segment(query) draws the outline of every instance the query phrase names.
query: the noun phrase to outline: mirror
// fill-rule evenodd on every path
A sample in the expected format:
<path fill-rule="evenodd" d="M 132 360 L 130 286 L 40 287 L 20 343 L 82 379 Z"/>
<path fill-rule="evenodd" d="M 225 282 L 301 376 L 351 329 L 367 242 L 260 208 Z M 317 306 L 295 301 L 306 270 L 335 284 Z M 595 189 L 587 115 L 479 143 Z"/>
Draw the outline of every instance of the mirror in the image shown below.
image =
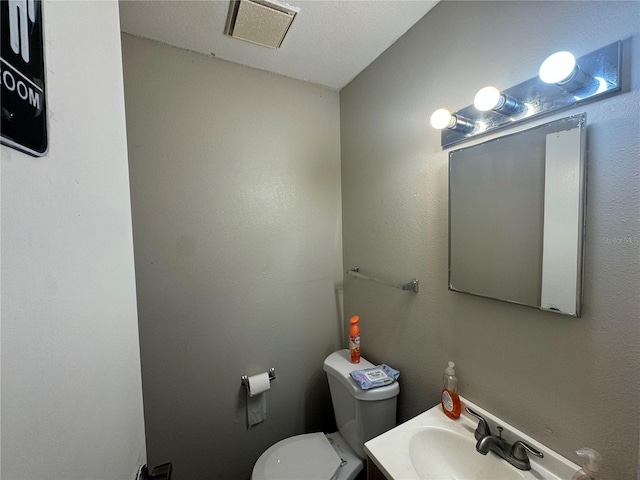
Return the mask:
<path fill-rule="evenodd" d="M 449 156 L 449 290 L 482 296 L 573 316 L 580 316 L 582 282 L 582 261 L 586 173 L 586 114 L 583 113 L 451 152 Z"/>

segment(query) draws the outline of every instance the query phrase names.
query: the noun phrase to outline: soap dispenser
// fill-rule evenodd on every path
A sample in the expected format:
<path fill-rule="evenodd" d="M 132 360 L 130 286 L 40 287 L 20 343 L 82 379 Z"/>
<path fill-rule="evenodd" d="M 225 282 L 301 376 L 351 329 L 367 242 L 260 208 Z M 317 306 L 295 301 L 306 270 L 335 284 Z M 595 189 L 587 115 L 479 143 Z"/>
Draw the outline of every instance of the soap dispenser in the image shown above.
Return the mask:
<path fill-rule="evenodd" d="M 444 413 L 449 417 L 453 419 L 459 418 L 461 411 L 461 404 L 459 396 L 457 393 L 457 377 L 455 376 L 454 363 L 450 361 L 447 368 L 445 370 L 443 377 L 443 388 L 441 394 L 441 405 Z"/>
<path fill-rule="evenodd" d="M 602 456 L 595 450 L 591 448 L 585 447 L 575 451 L 579 456 L 583 458 L 583 468 L 575 473 L 571 480 L 598 480 L 600 477 L 600 466 L 599 464 L 602 460 Z"/>

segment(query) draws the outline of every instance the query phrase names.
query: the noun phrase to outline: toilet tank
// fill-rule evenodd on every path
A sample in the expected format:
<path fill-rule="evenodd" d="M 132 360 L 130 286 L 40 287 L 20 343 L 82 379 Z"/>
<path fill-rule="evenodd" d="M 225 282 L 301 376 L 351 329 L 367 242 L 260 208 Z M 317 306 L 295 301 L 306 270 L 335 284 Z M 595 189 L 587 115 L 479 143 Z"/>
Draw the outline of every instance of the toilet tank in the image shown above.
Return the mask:
<path fill-rule="evenodd" d="M 336 422 L 340 433 L 343 437 L 360 457 L 365 458 L 364 443 L 394 427 L 396 423 L 396 414 L 397 396 L 399 392 L 399 386 L 396 381 L 389 385 L 368 390 L 363 390 L 350 376 L 350 371 L 376 367 L 362 357 L 359 364 L 352 364 L 349 359 L 349 351 L 345 349 L 333 353 L 324 360 L 324 370 L 327 374 L 334 411 Z"/>

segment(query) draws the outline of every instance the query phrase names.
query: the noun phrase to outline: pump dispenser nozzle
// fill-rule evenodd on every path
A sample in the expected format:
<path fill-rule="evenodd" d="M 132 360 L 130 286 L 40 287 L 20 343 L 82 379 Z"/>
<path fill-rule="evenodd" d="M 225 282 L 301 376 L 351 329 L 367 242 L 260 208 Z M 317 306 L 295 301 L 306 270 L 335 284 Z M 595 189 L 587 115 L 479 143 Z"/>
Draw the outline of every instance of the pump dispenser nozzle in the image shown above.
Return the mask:
<path fill-rule="evenodd" d="M 454 371 L 455 363 L 451 361 L 448 362 L 448 366 L 445 370 L 445 373 L 448 375 L 455 375 L 455 369 Z"/>
<path fill-rule="evenodd" d="M 602 456 L 594 449 L 587 447 L 582 447 L 575 452 L 584 459 L 582 470 L 576 473 L 573 480 L 596 480 L 600 478 L 600 466 L 599 464 L 602 460 Z"/>

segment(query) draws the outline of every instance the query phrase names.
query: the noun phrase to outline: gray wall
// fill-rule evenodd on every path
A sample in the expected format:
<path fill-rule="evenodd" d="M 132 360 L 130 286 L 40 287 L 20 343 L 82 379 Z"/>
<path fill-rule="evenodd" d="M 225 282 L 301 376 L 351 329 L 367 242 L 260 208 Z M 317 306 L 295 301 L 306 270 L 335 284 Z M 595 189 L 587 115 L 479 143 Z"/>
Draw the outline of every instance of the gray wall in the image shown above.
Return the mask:
<path fill-rule="evenodd" d="M 2 235 L 1 267 L 2 453 L 1 476 L 3 480 L 31 479 L 54 480 L 130 480 L 146 460 L 136 301 L 118 7 L 116 2 L 44 2 L 47 98 L 50 150 L 44 158 L 35 158 L 1 146 L 1 213 Z"/>
<path fill-rule="evenodd" d="M 461 393 L 567 457 L 577 461 L 574 451 L 581 446 L 593 446 L 605 456 L 604 479 L 631 479 L 637 476 L 640 366 L 640 236 L 639 221 L 640 95 L 640 2 L 518 2 L 442 2 L 341 92 L 341 125 L 344 259 L 345 267 L 359 265 L 361 270 L 401 282 L 416 276 L 421 282 L 418 295 L 347 277 L 345 281 L 345 316 L 360 314 L 363 355 L 374 361 L 384 361 L 401 370 L 400 420 L 405 420 L 438 403 L 445 362 L 456 361 Z M 630 92 L 563 113 L 551 119 L 586 110 L 589 124 L 588 195 L 583 318 L 576 319 L 447 290 L 447 213 L 448 152 L 439 148 L 439 133 L 428 126 L 429 115 L 438 107 L 463 108 L 471 103 L 476 91 L 489 83 L 505 89 L 534 76 L 542 59 L 558 49 L 571 49 L 579 56 L 619 39 L 627 40 L 627 67 L 631 74 Z"/>
<path fill-rule="evenodd" d="M 339 95 L 334 91 L 125 35 L 123 46 L 145 413 L 150 465 L 172 460 L 176 479 L 248 478 L 255 460 L 269 445 L 294 434 L 331 428 L 331 408 L 322 363 L 325 356 L 341 346 L 340 308 L 342 269 L 339 127 Z M 245 393 L 239 379 L 275 366 L 278 377 L 267 394 L 268 420 L 246 431 Z"/>

